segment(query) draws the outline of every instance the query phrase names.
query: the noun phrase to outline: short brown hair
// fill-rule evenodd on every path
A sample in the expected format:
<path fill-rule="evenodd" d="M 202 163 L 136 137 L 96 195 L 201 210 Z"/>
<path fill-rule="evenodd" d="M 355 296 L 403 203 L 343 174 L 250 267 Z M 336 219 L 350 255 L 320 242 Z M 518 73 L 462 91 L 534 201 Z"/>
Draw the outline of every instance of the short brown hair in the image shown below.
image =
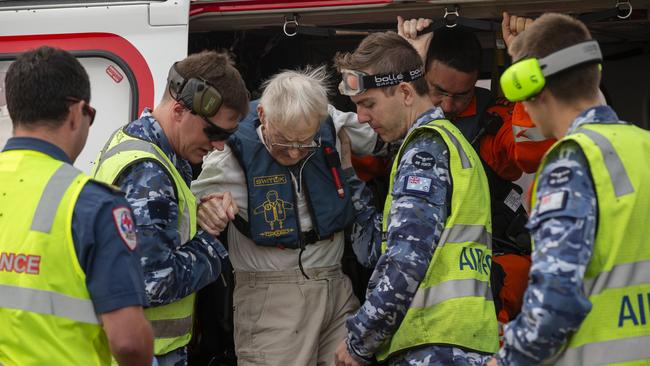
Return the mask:
<path fill-rule="evenodd" d="M 231 57 L 228 53 L 204 50 L 204 51 L 190 55 L 186 58 L 176 64 L 178 72 L 186 79 L 199 77 L 204 79 L 215 87 L 222 94 L 223 105 L 233 109 L 243 116 L 248 115 L 249 103 L 249 93 L 244 82 Z"/>
<path fill-rule="evenodd" d="M 421 58 L 417 52 L 405 39 L 393 32 L 386 32 L 382 33 L 373 33 L 364 38 L 357 48 L 353 53 L 337 53 L 334 60 L 336 66 L 339 71 L 343 69 L 359 70 L 369 70 L 375 74 L 384 74 L 399 73 L 419 69 L 423 69 L 423 63 Z M 418 95 L 424 95 L 428 94 L 428 86 L 426 81 L 423 77 L 411 82 Z M 387 94 L 391 95 L 394 93 L 395 87 L 389 88 L 382 88 Z"/>
<path fill-rule="evenodd" d="M 542 58 L 567 47 L 592 39 L 589 31 L 585 25 L 580 21 L 567 15 L 554 13 L 546 13 L 540 17 L 516 39 L 511 46 L 511 52 L 515 60 L 528 57 Z M 599 90 L 600 72 L 597 64 L 589 64 L 566 70 L 554 75 L 546 80 L 546 87 L 554 96 L 564 101 L 571 102 L 580 100 L 597 98 Z"/>

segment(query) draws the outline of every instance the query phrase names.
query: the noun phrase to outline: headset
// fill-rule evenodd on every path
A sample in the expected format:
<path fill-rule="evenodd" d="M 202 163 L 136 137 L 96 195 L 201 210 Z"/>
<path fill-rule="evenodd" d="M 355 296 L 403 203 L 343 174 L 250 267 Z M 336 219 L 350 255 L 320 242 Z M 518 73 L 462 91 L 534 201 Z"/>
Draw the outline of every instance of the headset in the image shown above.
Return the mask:
<path fill-rule="evenodd" d="M 603 60 L 601 51 L 597 41 L 590 40 L 560 50 L 540 59 L 530 57 L 521 59 L 510 66 L 502 75 L 500 79 L 500 84 L 505 97 L 510 101 L 515 102 L 528 100 L 534 97 L 542 91 L 546 84 L 547 79 L 561 72 L 574 67 L 587 64 L 599 63 L 600 64 Z"/>
<path fill-rule="evenodd" d="M 197 114 L 205 118 L 212 117 L 217 113 L 223 102 L 222 96 L 218 90 L 208 82 L 201 78 L 193 78 L 185 79 L 178 71 L 176 67 L 177 62 L 172 65 L 169 72 L 168 79 L 168 85 L 170 94 L 175 100 L 180 102 L 193 113 Z"/>

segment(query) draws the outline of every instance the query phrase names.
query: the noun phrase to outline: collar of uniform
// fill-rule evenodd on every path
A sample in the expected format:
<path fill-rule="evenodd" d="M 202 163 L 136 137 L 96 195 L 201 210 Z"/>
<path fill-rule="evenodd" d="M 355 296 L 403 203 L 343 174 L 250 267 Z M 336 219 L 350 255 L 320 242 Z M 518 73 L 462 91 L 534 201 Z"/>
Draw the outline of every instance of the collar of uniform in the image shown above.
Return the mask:
<path fill-rule="evenodd" d="M 474 95 L 469 105 L 460 113 L 455 117 L 458 118 L 462 118 L 475 116 L 477 113 L 477 99 L 476 95 Z"/>
<path fill-rule="evenodd" d="M 567 132 L 567 135 L 573 133 L 581 126 L 588 123 L 591 124 L 604 123 L 602 124 L 625 123 L 620 121 L 617 115 L 612 108 L 606 105 L 601 105 L 589 108 L 578 115 L 578 116 L 571 124 Z"/>
<path fill-rule="evenodd" d="M 72 163 L 66 153 L 59 147 L 47 141 L 30 137 L 12 137 L 7 142 L 3 150 L 3 151 L 16 150 L 32 150 L 40 152 L 50 156 L 55 159 L 72 165 Z"/>
<path fill-rule="evenodd" d="M 444 113 L 440 107 L 433 107 L 419 116 L 409 130 L 408 129 L 407 135 L 414 129 L 421 126 L 426 124 L 434 120 L 444 119 Z"/>
<path fill-rule="evenodd" d="M 192 173 L 190 163 L 176 154 L 166 136 L 159 122 L 152 116 L 150 108 L 145 108 L 139 119 L 128 124 L 124 131 L 133 136 L 152 143 L 159 147 L 171 161 L 187 182 L 191 181 Z"/>

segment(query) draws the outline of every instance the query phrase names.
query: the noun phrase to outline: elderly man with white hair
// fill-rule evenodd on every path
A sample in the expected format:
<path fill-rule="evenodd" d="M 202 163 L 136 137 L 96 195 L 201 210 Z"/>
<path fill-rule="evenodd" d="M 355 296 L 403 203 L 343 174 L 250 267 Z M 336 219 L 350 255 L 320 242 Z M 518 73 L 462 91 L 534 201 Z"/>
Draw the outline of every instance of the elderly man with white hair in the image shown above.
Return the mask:
<path fill-rule="evenodd" d="M 349 279 L 341 270 L 341 260 L 344 249 L 344 229 L 354 222 L 355 216 L 351 198 L 353 192 L 340 165 L 338 132 L 344 124 L 352 139 L 352 149 L 359 154 L 370 154 L 375 145 L 376 135 L 367 126 L 356 123 L 354 114 L 341 113 L 328 104 L 325 67 L 298 71 L 284 71 L 267 80 L 261 99 L 251 103 L 251 112 L 242 122 L 223 150 L 214 151 L 205 159 L 202 172 L 191 188 L 199 198 L 217 192 L 230 192 L 240 212 L 227 231 L 230 257 L 235 273 L 234 307 L 235 347 L 239 365 L 332 365 L 336 346 L 345 336 L 345 319 L 360 306 Z"/>

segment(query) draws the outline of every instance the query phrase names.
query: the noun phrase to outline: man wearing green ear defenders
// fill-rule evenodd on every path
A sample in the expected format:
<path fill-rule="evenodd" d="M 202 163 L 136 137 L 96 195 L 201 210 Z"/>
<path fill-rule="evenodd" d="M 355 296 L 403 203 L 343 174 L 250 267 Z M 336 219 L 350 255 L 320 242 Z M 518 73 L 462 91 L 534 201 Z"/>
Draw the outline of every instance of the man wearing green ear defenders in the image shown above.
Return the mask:
<path fill-rule="evenodd" d="M 515 62 L 501 77 L 502 90 L 510 100 L 522 101 L 536 126 L 547 136 L 560 139 L 546 155 L 538 171 L 532 193 L 532 213 L 528 224 L 534 243 L 533 264 L 529 275 L 530 279 L 521 314 L 505 327 L 505 344 L 489 365 L 526 365 L 548 363 L 561 365 L 640 364 L 650 360 L 650 312 L 650 227 L 647 223 L 650 206 L 650 132 L 619 120 L 613 109 L 606 105 L 599 90 L 601 51 L 584 24 L 566 15 L 544 14 L 513 42 L 509 51 Z"/>

